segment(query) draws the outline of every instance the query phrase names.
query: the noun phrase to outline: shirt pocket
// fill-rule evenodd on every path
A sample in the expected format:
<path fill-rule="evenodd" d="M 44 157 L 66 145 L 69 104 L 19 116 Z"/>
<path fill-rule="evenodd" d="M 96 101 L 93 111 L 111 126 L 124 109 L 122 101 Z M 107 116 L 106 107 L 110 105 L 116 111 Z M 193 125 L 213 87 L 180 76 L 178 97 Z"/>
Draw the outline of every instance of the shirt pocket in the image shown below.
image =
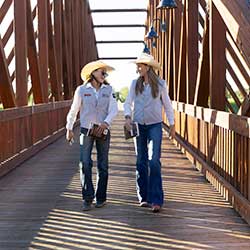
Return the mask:
<path fill-rule="evenodd" d="M 106 93 L 102 93 L 99 97 L 99 98 L 98 102 L 101 107 L 103 108 L 107 108 L 109 104 L 109 100 L 110 98 L 109 94 Z"/>
<path fill-rule="evenodd" d="M 83 93 L 83 105 L 95 105 L 96 102 L 96 98 L 93 93 Z"/>

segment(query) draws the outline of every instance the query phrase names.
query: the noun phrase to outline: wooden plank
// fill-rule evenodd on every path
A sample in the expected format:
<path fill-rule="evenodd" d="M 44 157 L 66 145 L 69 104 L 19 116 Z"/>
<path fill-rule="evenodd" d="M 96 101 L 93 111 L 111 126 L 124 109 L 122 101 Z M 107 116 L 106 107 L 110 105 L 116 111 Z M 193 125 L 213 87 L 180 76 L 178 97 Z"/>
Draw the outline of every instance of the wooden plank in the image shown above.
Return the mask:
<path fill-rule="evenodd" d="M 4 35 L 2 40 L 4 47 L 5 47 L 9 39 L 13 32 L 14 28 L 14 23 L 12 20 L 7 29 L 7 30 Z"/>
<path fill-rule="evenodd" d="M 85 54 L 84 53 L 85 44 L 84 37 L 85 37 L 84 34 L 85 34 L 84 31 L 84 2 L 80 1 L 79 13 L 80 17 L 79 16 L 80 24 L 80 52 L 79 50 L 80 54 L 81 55 Z M 84 64 L 85 57 L 83 56 L 80 56 L 80 66 L 81 70 L 82 68 L 85 63 Z M 82 83 L 82 78 L 81 81 Z"/>
<path fill-rule="evenodd" d="M 247 116 L 249 117 L 250 115 L 250 95 L 248 94 L 244 99 L 241 106 L 240 107 L 238 113 L 238 115 Z"/>
<path fill-rule="evenodd" d="M 161 41 L 160 62 L 162 66 L 161 75 L 161 76 L 163 79 L 167 79 L 166 76 L 167 78 L 166 71 L 166 61 L 165 59 L 167 47 L 166 49 L 166 42 L 167 38 L 166 34 L 163 33 L 161 36 Z M 167 14 L 166 12 L 162 12 L 161 15 L 161 19 L 163 20 L 167 20 Z"/>
<path fill-rule="evenodd" d="M 173 10 L 170 10 L 169 16 L 168 27 L 168 53 L 167 70 L 167 80 L 169 92 L 170 99 L 173 100 L 174 96 L 174 90 L 173 73 L 174 75 L 173 66 L 173 28 Z"/>
<path fill-rule="evenodd" d="M 229 113 L 201 107 L 194 106 L 189 104 L 181 103 L 180 103 L 173 101 L 172 103 L 175 110 L 179 112 L 186 114 L 184 115 L 189 115 L 205 121 L 206 122 L 210 124 L 214 124 L 225 129 L 234 131 L 239 134 L 246 137 L 250 138 L 250 118 Z"/>
<path fill-rule="evenodd" d="M 210 71 L 210 107 L 214 109 L 221 110 L 225 110 L 225 93 L 226 71 L 226 58 L 225 54 L 226 42 L 226 28 L 220 14 L 214 4 L 211 4 L 210 13 L 210 30 L 209 28 L 210 34 Z"/>
<path fill-rule="evenodd" d="M 11 5 L 13 1 L 14 0 L 5 0 L 2 4 L 0 10 L 0 24 L 1 24 L 3 20 Z"/>
<path fill-rule="evenodd" d="M 179 64 L 180 52 L 180 40 L 181 26 L 181 22 L 182 8 L 183 8 L 181 3 L 179 2 L 181 1 L 177 1 L 177 8 L 172 11 L 174 12 L 173 19 L 173 60 L 174 68 L 173 66 L 174 74 L 173 78 L 174 84 L 174 100 L 177 100 L 178 79 Z"/>
<path fill-rule="evenodd" d="M 9 66 L 11 62 L 15 55 L 15 49 L 13 48 L 7 58 L 7 65 Z"/>
<path fill-rule="evenodd" d="M 57 101 L 61 100 L 59 88 L 58 76 L 57 67 L 57 63 L 55 50 L 55 46 L 54 37 L 52 29 L 51 13 L 50 4 L 49 0 L 47 0 L 47 14 L 48 34 L 48 52 L 49 68 L 49 72 L 51 88 L 51 92 L 52 96 L 56 99 L 54 100 Z"/>
<path fill-rule="evenodd" d="M 15 107 L 16 105 L 15 96 L 11 82 L 8 68 L 4 50 L 1 37 L 0 38 L 0 92 L 1 98 L 3 105 L 4 108 L 8 108 Z"/>
<path fill-rule="evenodd" d="M 250 33 L 249 31 L 250 27 L 250 20 L 248 8 L 247 3 L 245 0 L 232 1 L 228 0 L 213 0 L 213 3 L 219 11 L 229 31 L 238 47 L 245 59 L 249 67 L 250 67 L 250 45 L 249 47 Z"/>
<path fill-rule="evenodd" d="M 122 132 L 123 117 L 121 113 L 116 119 L 112 127 L 112 137 L 109 164 L 109 184 L 107 205 L 101 209 L 97 209 L 93 206 L 91 211 L 85 212 L 81 211 L 82 200 L 78 169 L 74 167 L 78 161 L 78 141 L 71 147 L 64 143 L 63 137 L 38 154 L 24 163 L 9 175 L 0 179 L 1 192 L 0 211 L 0 245 L 6 250 L 15 249 L 16 245 L 20 248 L 71 249 L 81 248 L 84 243 L 89 250 L 98 249 L 157 249 L 161 250 L 170 249 L 212 249 L 245 250 L 249 248 L 249 241 L 250 231 L 249 227 L 227 202 L 202 176 L 173 144 L 164 136 L 162 147 L 162 166 L 163 188 L 165 192 L 163 209 L 159 214 L 153 214 L 150 208 L 140 208 L 136 197 L 135 176 L 135 166 L 136 158 L 133 141 L 124 141 Z M 93 153 L 93 180 L 96 185 L 96 152 Z M 80 133 L 77 128 L 76 134 Z M 124 162 L 119 161 L 123 158 Z"/>
<path fill-rule="evenodd" d="M 236 74 L 236 73 L 232 67 L 232 65 L 231 64 L 227 62 L 226 65 L 228 71 L 233 79 L 235 83 L 239 89 L 242 95 L 245 97 L 247 94 L 246 90 L 245 90 L 240 81 L 237 75 Z"/>
<path fill-rule="evenodd" d="M 16 83 L 16 102 L 18 106 L 24 106 L 28 104 L 28 97 L 27 93 L 28 93 L 27 70 L 27 29 L 26 18 L 22 18 L 27 15 L 26 14 L 26 0 L 14 0 L 14 7 L 15 29 L 15 61 Z"/>
<path fill-rule="evenodd" d="M 62 43 L 63 55 L 62 53 L 63 67 L 63 88 L 64 98 L 65 100 L 70 99 L 71 99 L 71 95 L 70 94 L 72 90 L 71 88 L 70 79 L 70 74 L 69 63 L 70 63 L 68 59 L 69 57 L 68 45 L 67 40 L 67 34 L 68 28 L 66 24 L 66 17 L 65 10 L 66 12 L 65 8 L 62 12 L 62 32 L 63 36 Z"/>
<path fill-rule="evenodd" d="M 94 25 L 93 28 L 146 28 L 146 25 L 142 24 L 97 24 L 99 25 Z"/>
<path fill-rule="evenodd" d="M 131 44 L 136 43 L 144 43 L 144 41 L 142 40 L 99 40 L 95 42 L 98 44 L 108 44 L 121 43 L 121 44 L 125 43 L 129 44 L 133 43 Z"/>
<path fill-rule="evenodd" d="M 115 12 L 120 12 L 118 13 L 125 12 L 148 12 L 148 10 L 146 9 L 137 9 L 139 8 L 135 9 L 137 8 L 131 9 L 133 8 L 129 9 L 122 9 L 124 8 L 118 9 L 108 9 L 104 8 L 106 9 L 91 9 L 91 12 L 94 13 L 100 13 Z"/>
<path fill-rule="evenodd" d="M 73 13 L 72 24 L 73 32 L 72 34 L 74 38 L 73 41 L 73 58 L 74 64 L 73 62 L 74 67 L 74 71 L 73 73 L 74 78 L 73 82 L 75 83 L 74 89 L 75 88 L 79 85 L 80 85 L 81 80 L 80 79 L 80 71 L 81 71 L 80 67 L 79 48 L 80 50 L 79 41 L 80 37 L 79 20 L 79 0 L 75 0 L 77 1 L 72 2 L 72 10 L 74 14 Z"/>
<path fill-rule="evenodd" d="M 185 12 L 186 6 L 186 0 L 184 2 L 183 12 L 181 20 L 181 29 L 180 42 L 179 65 L 178 70 L 179 68 L 178 77 L 178 84 L 177 97 L 177 101 L 182 102 L 186 102 L 186 97 L 187 99 L 186 92 L 186 10 Z"/>
<path fill-rule="evenodd" d="M 38 42 L 39 48 L 39 58 L 41 77 L 41 81 L 43 89 L 43 96 L 44 102 L 48 102 L 49 89 L 48 74 L 48 25 L 47 10 L 48 6 L 47 5 L 47 1 L 39 0 L 38 1 L 38 38 L 39 44 Z"/>
<path fill-rule="evenodd" d="M 40 65 L 38 59 L 37 51 L 34 32 L 33 21 L 30 2 L 31 1 L 27 0 L 26 4 L 27 10 L 27 28 L 28 34 L 27 38 L 28 42 L 28 53 L 29 69 L 31 78 L 32 90 L 35 104 L 42 103 L 44 102 L 42 81 L 41 78 Z"/>
<path fill-rule="evenodd" d="M 248 200 L 250 200 L 250 140 L 248 140 L 247 145 L 247 158 L 246 163 L 247 169 L 248 181 L 247 188 L 248 196 Z"/>
<path fill-rule="evenodd" d="M 204 107 L 208 107 L 209 89 L 209 79 L 210 75 L 209 70 L 209 30 L 208 15 L 207 15 L 205 20 L 204 27 L 202 45 L 202 51 L 199 60 L 198 71 L 197 76 L 195 93 L 194 100 L 194 105 L 202 106 Z"/>
<path fill-rule="evenodd" d="M 69 89 L 69 97 L 71 98 L 73 94 L 73 67 L 72 69 L 73 61 L 73 49 L 72 42 L 73 44 L 72 27 L 72 14 L 73 16 L 72 9 L 72 0 L 67 0 L 69 1 L 65 1 L 65 24 L 67 27 L 66 37 L 67 45 L 67 50 L 68 50 L 67 54 L 68 58 L 66 59 L 68 62 L 68 67 L 69 69 L 68 74 L 70 88 Z"/>
<path fill-rule="evenodd" d="M 228 51 L 236 64 L 240 72 L 239 77 L 240 82 L 242 81 L 246 81 L 246 83 L 249 83 L 250 81 L 250 66 L 248 65 L 247 64 L 239 50 L 236 46 L 231 36 L 227 34 L 227 47 Z"/>
<path fill-rule="evenodd" d="M 62 99 L 62 85 L 63 81 L 62 77 L 63 73 L 62 54 L 62 37 L 63 39 L 62 32 L 62 9 L 63 3 L 62 5 L 62 0 L 56 0 L 52 3 L 54 3 L 54 33 L 56 52 L 56 57 L 57 61 L 56 65 L 57 67 L 59 87 L 59 92 Z"/>
<path fill-rule="evenodd" d="M 196 83 L 197 76 L 198 62 L 198 0 L 187 0 L 186 9 L 186 42 L 187 52 L 186 56 L 187 64 L 187 68 L 186 72 L 187 76 L 187 83 L 186 81 L 187 87 L 187 103 L 193 104 L 194 103 L 194 99 Z"/>

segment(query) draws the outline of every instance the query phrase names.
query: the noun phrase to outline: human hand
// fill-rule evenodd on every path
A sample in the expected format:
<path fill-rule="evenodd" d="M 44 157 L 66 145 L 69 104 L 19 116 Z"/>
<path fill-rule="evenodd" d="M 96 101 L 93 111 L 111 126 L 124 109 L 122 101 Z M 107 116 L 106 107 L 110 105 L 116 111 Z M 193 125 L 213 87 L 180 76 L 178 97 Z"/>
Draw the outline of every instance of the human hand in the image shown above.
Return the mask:
<path fill-rule="evenodd" d="M 97 136 L 101 136 L 104 132 L 104 131 L 108 129 L 109 125 L 105 122 L 103 123 L 102 123 L 98 126 L 96 130 L 97 134 Z"/>
<path fill-rule="evenodd" d="M 170 125 L 169 134 L 169 139 L 173 139 L 175 136 L 175 125 Z"/>
<path fill-rule="evenodd" d="M 67 130 L 66 136 L 66 140 L 70 143 L 72 144 L 74 140 L 74 134 L 72 130 Z"/>
<path fill-rule="evenodd" d="M 124 125 L 128 131 L 132 129 L 132 125 L 131 127 L 132 124 L 132 121 L 130 117 L 126 117 L 125 124 Z"/>

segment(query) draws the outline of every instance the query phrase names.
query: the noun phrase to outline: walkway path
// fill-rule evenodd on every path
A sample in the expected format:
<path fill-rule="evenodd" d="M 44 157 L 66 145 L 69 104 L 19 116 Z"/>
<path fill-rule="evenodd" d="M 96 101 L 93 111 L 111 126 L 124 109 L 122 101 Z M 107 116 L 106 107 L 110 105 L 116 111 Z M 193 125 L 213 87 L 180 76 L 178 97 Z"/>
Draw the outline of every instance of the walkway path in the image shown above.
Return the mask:
<path fill-rule="evenodd" d="M 233 250 L 250 250 L 250 228 L 227 203 L 200 174 L 182 154 L 168 139 L 164 138 L 162 154 L 164 190 L 165 194 L 165 206 L 161 213 L 155 215 L 147 208 L 140 208 L 136 199 L 135 186 L 135 155 L 132 141 L 127 142 L 123 138 L 123 120 L 121 116 L 116 119 L 113 127 L 110 157 L 110 174 L 108 196 L 108 203 L 103 209 L 96 209 L 86 212 L 81 211 L 81 194 L 77 164 L 78 158 L 78 146 L 76 142 L 71 148 L 63 138 L 51 145 L 18 168 L 0 180 L 0 250 L 7 250 L 31 249 L 44 250 L 116 249 L 127 250 L 159 249 L 164 250 L 168 249 Z"/>

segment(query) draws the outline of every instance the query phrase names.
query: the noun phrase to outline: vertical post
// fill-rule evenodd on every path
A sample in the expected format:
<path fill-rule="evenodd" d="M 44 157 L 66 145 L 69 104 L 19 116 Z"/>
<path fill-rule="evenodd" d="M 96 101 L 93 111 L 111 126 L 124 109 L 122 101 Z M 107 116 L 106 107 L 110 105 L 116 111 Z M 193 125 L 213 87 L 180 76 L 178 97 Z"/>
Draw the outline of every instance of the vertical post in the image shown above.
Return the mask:
<path fill-rule="evenodd" d="M 169 95 L 172 100 L 174 96 L 173 73 L 173 10 L 170 9 L 169 11 L 169 15 L 168 36 L 168 64 L 167 69 L 168 67 L 167 79 L 169 80 L 167 80 L 169 87 Z"/>
<path fill-rule="evenodd" d="M 39 61 L 40 65 L 41 79 L 43 88 L 44 102 L 48 102 L 48 51 L 48 31 L 47 10 L 48 6 L 47 5 L 47 1 L 42 0 L 38 0 L 38 30 L 39 50 Z"/>
<path fill-rule="evenodd" d="M 80 68 L 79 63 L 80 65 L 79 58 L 79 48 L 80 50 L 79 41 L 80 36 L 79 27 L 79 2 L 80 1 L 76 0 L 71 4 L 73 4 L 72 9 L 73 13 L 73 34 L 72 34 L 74 38 L 73 41 L 73 57 L 74 73 L 73 71 L 75 85 L 74 87 L 78 86 L 80 83 Z"/>
<path fill-rule="evenodd" d="M 69 0 L 65 1 L 65 24 L 67 29 L 66 36 L 67 40 L 68 58 L 65 60 L 68 60 L 69 73 L 68 77 L 70 88 L 70 92 L 69 94 L 71 98 L 72 94 L 72 85 L 74 84 L 73 81 L 73 65 L 72 46 L 72 0 Z"/>
<path fill-rule="evenodd" d="M 226 58 L 225 54 L 226 40 L 226 27 L 224 23 L 220 14 L 212 1 L 210 0 L 210 98 L 211 102 L 210 104 L 210 108 L 225 111 L 225 93 L 226 71 Z"/>
<path fill-rule="evenodd" d="M 3 45 L 1 37 L 0 38 L 0 82 L 1 82 L 0 86 L 0 90 L 1 100 L 3 104 L 4 108 L 9 108 L 14 107 L 16 106 L 16 102 L 14 93 L 11 82 L 9 72 Z"/>
<path fill-rule="evenodd" d="M 187 91 L 186 102 L 192 104 L 193 104 L 194 100 L 195 90 L 196 81 L 198 66 L 198 0 L 187 0 L 186 9 L 186 46 L 187 50 L 186 57 L 186 82 L 187 86 L 186 91 Z"/>
<path fill-rule="evenodd" d="M 56 62 L 57 67 L 59 88 L 59 93 L 61 97 L 62 95 L 62 76 L 63 72 L 62 55 L 62 0 L 54 0 L 54 30 L 56 54 L 57 64 Z"/>
<path fill-rule="evenodd" d="M 195 93 L 194 104 L 199 106 L 208 107 L 209 87 L 209 36 L 209 26 L 208 15 L 206 15 L 204 26 L 203 38 L 202 43 L 202 51 L 200 56 L 198 70 L 197 74 L 196 87 Z"/>
<path fill-rule="evenodd" d="M 15 46 L 16 76 L 16 98 L 17 106 L 24 106 L 28 104 L 28 96 L 27 73 L 27 32 L 26 11 L 26 0 L 14 0 L 14 7 L 15 29 Z"/>
<path fill-rule="evenodd" d="M 32 88 L 33 97 L 36 104 L 39 103 L 44 103 L 43 94 L 43 88 L 41 80 L 41 77 L 40 66 L 38 58 L 36 45 L 35 38 L 33 23 L 33 20 L 31 7 L 30 0 L 26 0 L 26 7 L 27 27 L 27 39 L 28 47 L 27 52 L 29 64 L 29 70 L 31 78 Z"/>
<path fill-rule="evenodd" d="M 178 82 L 177 97 L 177 101 L 180 102 L 186 102 L 186 0 L 184 0 L 184 4 L 183 9 L 181 20 L 181 25 L 180 44 L 179 64 L 178 71 Z"/>
<path fill-rule="evenodd" d="M 47 13 L 48 33 L 48 45 L 49 65 L 49 75 L 50 79 L 51 93 L 54 98 L 58 101 L 62 98 L 60 98 L 59 89 L 58 79 L 57 64 L 55 48 L 55 44 L 53 30 L 51 16 L 51 11 L 50 4 L 49 0 L 47 0 Z"/>
<path fill-rule="evenodd" d="M 176 102 L 177 98 L 177 94 L 178 78 L 179 58 L 180 52 L 180 39 L 181 25 L 181 21 L 182 5 L 179 0 L 178 2 L 177 0 L 177 8 L 173 10 L 174 14 L 173 12 L 173 77 L 174 93 L 173 98 Z"/>
<path fill-rule="evenodd" d="M 68 28 L 66 24 L 66 13 L 65 4 L 64 4 L 62 12 L 62 34 L 63 38 L 62 39 L 62 56 L 63 74 L 63 85 L 64 99 L 70 99 L 72 90 L 70 80 L 70 75 L 69 62 L 68 57 L 69 59 L 69 53 L 67 40 L 68 32 Z"/>

